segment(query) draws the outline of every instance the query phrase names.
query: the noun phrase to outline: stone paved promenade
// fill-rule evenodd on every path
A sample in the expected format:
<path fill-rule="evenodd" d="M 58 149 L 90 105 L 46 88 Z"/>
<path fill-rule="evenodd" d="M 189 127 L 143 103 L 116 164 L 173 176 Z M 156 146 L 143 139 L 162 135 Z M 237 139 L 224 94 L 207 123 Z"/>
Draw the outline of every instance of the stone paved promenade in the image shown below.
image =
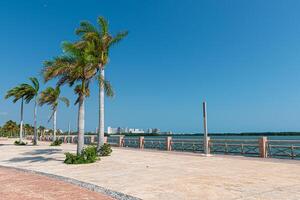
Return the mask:
<path fill-rule="evenodd" d="M 98 193 L 87 190 L 77 186 L 54 179 L 39 175 L 17 171 L 17 170 L 0 167 L 0 181 L 1 185 L 0 190 L 0 199 L 3 200 L 55 200 L 66 200 L 70 199 L 75 200 L 114 200 L 111 198 Z"/>
<path fill-rule="evenodd" d="M 62 145 L 61 147 L 51 147 L 46 143 L 40 143 L 39 146 L 16 146 L 12 145 L 13 141 L 0 141 L 0 165 L 29 169 L 68 177 L 98 185 L 102 187 L 117 191 L 144 199 L 155 200 L 159 199 L 162 200 L 179 200 L 183 199 L 190 200 L 236 200 L 240 199 L 247 200 L 300 200 L 300 161 L 270 159 L 248 158 L 233 156 L 223 156 L 203 157 L 196 154 L 150 151 L 145 151 L 130 149 L 123 149 L 115 148 L 112 156 L 103 158 L 97 163 L 85 165 L 67 165 L 63 164 L 64 152 L 69 151 L 75 151 L 75 145 L 69 144 Z"/>

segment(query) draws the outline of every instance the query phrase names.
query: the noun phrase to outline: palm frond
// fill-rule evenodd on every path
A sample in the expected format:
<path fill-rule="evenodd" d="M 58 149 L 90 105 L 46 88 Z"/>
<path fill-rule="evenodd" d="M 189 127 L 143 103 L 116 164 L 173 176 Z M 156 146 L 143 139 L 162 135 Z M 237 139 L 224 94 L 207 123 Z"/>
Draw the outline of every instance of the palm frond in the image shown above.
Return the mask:
<path fill-rule="evenodd" d="M 80 24 L 79 28 L 77 28 L 75 32 L 76 32 L 77 35 L 81 36 L 86 33 L 91 32 L 97 32 L 97 29 L 88 21 L 84 21 L 80 22 Z"/>
<path fill-rule="evenodd" d="M 101 32 L 102 37 L 103 36 L 108 34 L 108 21 L 103 17 L 101 16 L 97 18 L 97 23 L 99 24 Z"/>
<path fill-rule="evenodd" d="M 39 82 L 37 78 L 35 77 L 31 77 L 28 79 L 30 79 L 33 85 L 35 90 L 38 91 L 39 91 Z"/>
<path fill-rule="evenodd" d="M 113 88 L 110 82 L 106 80 L 104 80 L 103 76 L 98 76 L 98 81 L 100 86 L 103 87 L 105 92 L 106 96 L 111 97 L 113 97 L 115 95 L 114 92 Z"/>
<path fill-rule="evenodd" d="M 124 31 L 119 33 L 114 37 L 113 37 L 109 43 L 109 46 L 112 46 L 116 44 L 126 37 L 128 35 L 128 31 Z"/>
<path fill-rule="evenodd" d="M 68 98 L 64 97 L 60 97 L 59 100 L 65 103 L 65 104 L 68 108 L 70 103 Z"/>

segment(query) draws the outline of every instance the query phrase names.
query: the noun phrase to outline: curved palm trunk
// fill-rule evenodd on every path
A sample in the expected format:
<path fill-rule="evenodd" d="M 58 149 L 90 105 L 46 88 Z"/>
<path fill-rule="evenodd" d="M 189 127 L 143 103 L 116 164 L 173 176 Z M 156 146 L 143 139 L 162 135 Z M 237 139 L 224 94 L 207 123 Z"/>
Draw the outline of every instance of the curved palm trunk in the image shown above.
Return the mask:
<path fill-rule="evenodd" d="M 36 145 L 37 145 L 37 97 L 35 97 L 35 101 L 34 112 L 34 139 L 33 144 Z"/>
<path fill-rule="evenodd" d="M 85 123 L 84 118 L 85 113 L 84 106 L 84 97 L 82 94 L 79 98 L 79 102 L 78 119 L 78 134 L 77 151 L 77 155 L 80 155 L 82 152 L 84 145 L 84 127 Z"/>
<path fill-rule="evenodd" d="M 19 135 L 20 139 L 20 143 L 23 139 L 23 108 L 24 100 L 22 97 L 21 104 L 21 112 L 20 127 L 20 131 Z"/>
<path fill-rule="evenodd" d="M 100 148 L 104 143 L 104 125 L 105 121 L 104 120 L 104 86 L 103 82 L 102 85 L 100 80 L 99 82 L 99 123 L 98 136 L 97 147 L 98 151 Z M 105 76 L 104 69 L 101 69 L 100 71 L 100 75 L 102 78 L 102 80 L 105 80 Z"/>
<path fill-rule="evenodd" d="M 53 141 L 56 141 L 56 137 L 57 127 L 56 123 L 57 125 L 57 109 L 55 108 L 53 115 Z"/>

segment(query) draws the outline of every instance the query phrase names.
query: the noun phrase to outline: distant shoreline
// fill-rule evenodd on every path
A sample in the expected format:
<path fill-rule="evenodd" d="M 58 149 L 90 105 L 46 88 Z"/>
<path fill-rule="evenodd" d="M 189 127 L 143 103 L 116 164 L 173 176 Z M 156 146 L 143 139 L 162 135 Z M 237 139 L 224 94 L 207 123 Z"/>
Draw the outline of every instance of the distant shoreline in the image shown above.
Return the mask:
<path fill-rule="evenodd" d="M 300 136 L 300 132 L 243 132 L 239 133 L 210 133 L 207 135 L 212 136 Z M 122 133 L 120 134 L 105 134 L 105 136 L 123 135 L 126 136 L 203 136 L 203 133 L 195 133 L 177 134 L 156 134 L 152 133 L 150 134 L 144 133 L 140 134 Z M 95 133 L 86 133 L 86 135 L 95 135 Z M 78 133 L 74 133 L 71 135 L 75 135 Z"/>

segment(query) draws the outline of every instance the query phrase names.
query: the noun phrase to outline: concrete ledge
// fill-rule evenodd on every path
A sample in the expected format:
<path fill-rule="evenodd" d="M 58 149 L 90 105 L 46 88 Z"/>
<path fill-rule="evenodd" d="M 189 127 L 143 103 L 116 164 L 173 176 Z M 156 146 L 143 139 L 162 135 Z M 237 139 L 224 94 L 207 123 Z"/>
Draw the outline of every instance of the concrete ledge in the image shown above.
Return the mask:
<path fill-rule="evenodd" d="M 4 168 L 17 170 L 23 172 L 28 173 L 41 175 L 68 183 L 87 189 L 91 191 L 97 192 L 111 197 L 118 200 L 142 200 L 139 198 L 128 195 L 115 191 L 107 189 L 97 185 L 81 181 L 75 179 L 57 175 L 52 174 L 48 173 L 31 170 L 14 167 L 11 167 L 0 165 L 0 167 Z"/>

